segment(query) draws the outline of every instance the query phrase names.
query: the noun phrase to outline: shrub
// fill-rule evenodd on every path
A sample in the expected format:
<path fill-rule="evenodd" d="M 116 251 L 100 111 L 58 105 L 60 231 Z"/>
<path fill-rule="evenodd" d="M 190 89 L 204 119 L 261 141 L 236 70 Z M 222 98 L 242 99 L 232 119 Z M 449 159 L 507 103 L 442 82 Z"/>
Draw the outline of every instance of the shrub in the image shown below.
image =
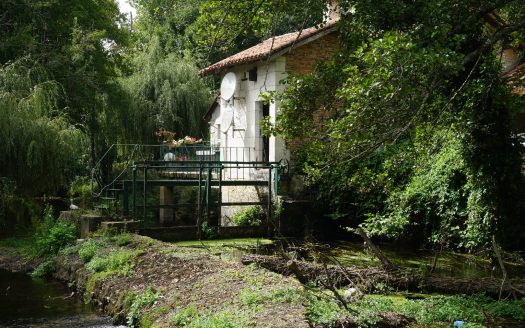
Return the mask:
<path fill-rule="evenodd" d="M 36 267 L 34 271 L 31 274 L 32 277 L 37 277 L 41 278 L 45 277 L 49 277 L 53 272 L 55 270 L 54 263 L 52 260 L 46 260 Z"/>
<path fill-rule="evenodd" d="M 92 260 L 92 259 L 96 254 L 98 250 L 99 246 L 96 242 L 92 240 L 85 241 L 87 242 L 82 243 L 78 251 L 78 253 L 83 262 L 87 263 L 88 262 Z"/>
<path fill-rule="evenodd" d="M 98 256 L 93 257 L 86 267 L 90 270 L 97 273 L 103 272 L 108 273 L 115 273 L 124 276 L 131 274 L 133 266 L 132 260 L 141 252 L 139 251 L 118 250 L 118 251 L 109 253 L 104 256 Z"/>
<path fill-rule="evenodd" d="M 116 236 L 115 237 L 115 241 L 118 246 L 124 246 L 130 244 L 132 240 L 132 236 L 128 233 L 123 233 Z"/>
<path fill-rule="evenodd" d="M 37 235 L 37 243 L 36 241 L 38 255 L 49 255 L 58 253 L 59 250 L 72 243 L 76 238 L 76 229 L 75 225 L 64 220 L 55 220 L 53 216 L 51 207 L 47 207 L 44 213 L 44 222 L 39 233 Z"/>
<path fill-rule="evenodd" d="M 238 226 L 257 226 L 261 225 L 265 218 L 265 214 L 263 210 L 260 206 L 251 206 L 233 215 L 232 220 L 233 223 Z"/>
<path fill-rule="evenodd" d="M 160 298 L 160 294 L 156 292 L 151 288 L 148 288 L 143 295 L 139 296 L 135 296 L 132 302 L 127 318 L 127 323 L 129 327 L 136 327 L 140 326 L 139 321 L 141 314 L 142 310 L 146 307 L 154 304 Z"/>
<path fill-rule="evenodd" d="M 206 221 L 204 222 L 203 222 L 201 226 L 202 238 L 205 239 L 215 239 L 219 236 L 218 235 L 217 227 L 212 226 Z"/>

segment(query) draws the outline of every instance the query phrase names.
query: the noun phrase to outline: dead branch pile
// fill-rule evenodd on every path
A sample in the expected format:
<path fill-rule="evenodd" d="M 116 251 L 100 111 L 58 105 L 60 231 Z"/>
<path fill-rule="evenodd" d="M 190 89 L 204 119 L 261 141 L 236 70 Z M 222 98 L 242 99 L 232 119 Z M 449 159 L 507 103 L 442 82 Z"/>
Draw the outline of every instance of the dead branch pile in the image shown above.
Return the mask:
<path fill-rule="evenodd" d="M 320 283 L 324 281 L 330 281 L 339 286 L 358 286 L 364 291 L 374 291 L 376 284 L 381 283 L 397 290 L 416 292 L 422 291 L 449 294 L 468 294 L 483 293 L 497 299 L 500 294 L 504 297 L 525 295 L 525 280 L 511 280 L 507 279 L 509 283 L 502 285 L 502 279 L 488 277 L 473 279 L 437 276 L 433 274 L 423 275 L 418 270 L 404 269 L 386 269 L 375 267 L 368 268 L 346 267 L 329 265 L 325 266 L 305 261 L 291 260 L 284 257 L 245 254 L 242 259 L 242 263 L 246 265 L 252 263 L 277 273 L 289 276 L 294 275 L 302 282 Z"/>

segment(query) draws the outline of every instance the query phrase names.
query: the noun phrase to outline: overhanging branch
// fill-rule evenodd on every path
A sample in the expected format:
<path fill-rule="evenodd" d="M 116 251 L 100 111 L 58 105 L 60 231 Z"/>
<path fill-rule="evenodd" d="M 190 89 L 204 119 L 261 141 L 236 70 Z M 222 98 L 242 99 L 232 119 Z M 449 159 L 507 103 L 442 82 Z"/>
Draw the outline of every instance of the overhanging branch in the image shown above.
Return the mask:
<path fill-rule="evenodd" d="M 480 56 L 485 52 L 491 48 L 496 43 L 512 33 L 524 28 L 525 28 L 525 19 L 517 24 L 504 27 L 492 34 L 492 36 L 483 43 L 483 45 L 470 53 L 466 55 L 462 63 L 463 66 L 465 66 Z"/>

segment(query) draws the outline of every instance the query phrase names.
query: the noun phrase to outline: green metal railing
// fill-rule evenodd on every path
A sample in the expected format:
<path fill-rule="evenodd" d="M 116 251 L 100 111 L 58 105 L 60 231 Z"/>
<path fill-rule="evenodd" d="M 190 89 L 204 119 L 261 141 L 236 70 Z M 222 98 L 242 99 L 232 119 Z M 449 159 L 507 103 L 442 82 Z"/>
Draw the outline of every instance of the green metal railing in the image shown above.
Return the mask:
<path fill-rule="evenodd" d="M 126 217 L 131 215 L 134 220 L 140 220 L 145 224 L 148 214 L 163 208 L 176 208 L 177 204 L 148 204 L 148 199 L 154 191 L 153 187 L 189 186 L 197 189 L 197 203 L 196 224 L 199 231 L 203 218 L 210 216 L 210 208 L 228 206 L 260 205 L 265 207 L 269 223 L 272 211 L 273 198 L 277 193 L 281 174 L 285 167 L 282 162 L 264 162 L 259 160 L 263 158 L 250 147 L 216 147 L 208 144 L 186 145 L 171 148 L 165 145 L 116 144 L 111 146 L 92 171 L 92 186 L 94 194 L 102 198 L 114 200 L 114 205 Z M 225 186 L 249 186 L 262 187 L 266 194 L 259 202 L 223 202 L 222 191 Z M 113 156 L 120 165 L 104 182 L 97 184 L 95 177 L 106 156 Z M 212 200 L 212 187 L 217 198 Z"/>

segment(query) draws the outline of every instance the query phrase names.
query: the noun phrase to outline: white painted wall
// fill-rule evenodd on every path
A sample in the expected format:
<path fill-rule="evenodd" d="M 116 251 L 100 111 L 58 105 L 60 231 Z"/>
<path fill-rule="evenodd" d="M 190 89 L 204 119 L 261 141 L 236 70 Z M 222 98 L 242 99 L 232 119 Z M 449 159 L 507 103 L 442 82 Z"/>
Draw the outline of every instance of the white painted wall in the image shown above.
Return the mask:
<path fill-rule="evenodd" d="M 236 91 L 233 99 L 226 101 L 220 98 L 220 105 L 213 113 L 210 120 L 210 134 L 212 143 L 219 142 L 221 147 L 240 147 L 220 156 L 222 160 L 240 160 L 261 161 L 263 157 L 262 150 L 263 146 L 262 139 L 262 131 L 260 123 L 262 116 L 262 107 L 263 99 L 260 94 L 269 91 L 283 91 L 285 87 L 278 82 L 287 77 L 285 69 L 285 57 L 280 57 L 268 63 L 262 62 L 255 64 L 234 67 L 231 71 L 236 74 L 238 83 Z M 271 136 L 269 142 L 270 154 L 269 161 L 278 161 L 284 158 L 289 158 L 289 154 L 282 139 Z M 271 120 L 273 124 L 280 105 L 276 102 L 269 105 Z M 257 65 L 257 81 L 248 81 L 248 71 L 254 68 Z M 227 110 L 234 111 L 232 122 L 225 122 L 222 114 Z M 228 130 L 225 125 L 231 124 Z M 241 150 L 241 146 L 248 149 Z"/>
<path fill-rule="evenodd" d="M 263 140 L 261 124 L 263 100 L 261 93 L 272 91 L 284 91 L 285 86 L 279 83 L 288 76 L 285 70 L 286 58 L 280 57 L 268 63 L 260 62 L 256 64 L 235 66 L 231 71 L 236 74 L 238 84 L 233 100 L 227 101 L 220 98 L 219 105 L 212 114 L 210 120 L 210 137 L 212 144 L 220 143 L 221 151 L 221 160 L 240 161 L 263 161 Z M 267 196 L 268 191 L 266 187 L 242 186 L 223 187 L 222 202 L 249 202 L 264 201 Z M 268 170 L 259 170 L 253 169 L 226 169 L 224 179 L 268 179 Z M 286 149 L 284 140 L 271 136 L 269 140 L 269 160 L 274 163 L 284 158 L 289 159 L 289 153 Z M 243 206 L 221 207 L 221 225 L 226 226 L 231 225 L 230 218 L 237 212 L 243 209 Z M 279 102 L 270 103 L 269 113 L 271 118 L 271 122 L 275 123 L 275 117 L 279 110 Z M 257 66 L 257 81 L 249 81 L 248 72 Z M 231 122 L 224 122 L 226 110 L 232 110 L 234 114 Z M 237 149 L 231 147 L 240 147 Z"/>

